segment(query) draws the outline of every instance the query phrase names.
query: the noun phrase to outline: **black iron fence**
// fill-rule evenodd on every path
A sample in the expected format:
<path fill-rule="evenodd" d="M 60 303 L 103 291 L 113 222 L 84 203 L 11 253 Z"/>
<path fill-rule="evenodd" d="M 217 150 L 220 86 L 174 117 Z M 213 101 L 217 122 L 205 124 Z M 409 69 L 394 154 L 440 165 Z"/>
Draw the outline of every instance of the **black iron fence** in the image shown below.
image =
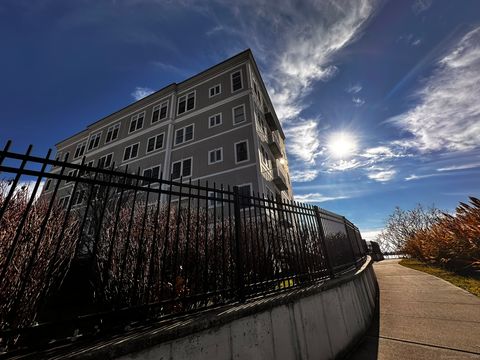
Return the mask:
<path fill-rule="evenodd" d="M 101 332 L 118 331 L 129 325 L 239 301 L 328 279 L 355 268 L 363 262 L 367 250 L 357 227 L 343 217 L 311 205 L 277 199 L 247 192 L 242 188 L 188 181 L 166 181 L 153 171 L 142 177 L 139 169 L 132 175 L 127 167 L 122 171 L 115 171 L 114 163 L 108 169 L 80 164 L 50 159 L 50 150 L 45 158 L 31 156 L 31 145 L 25 154 L 10 152 L 8 143 L 0 156 L 0 346 L 7 352 L 67 341 L 73 338 L 94 336 Z"/>

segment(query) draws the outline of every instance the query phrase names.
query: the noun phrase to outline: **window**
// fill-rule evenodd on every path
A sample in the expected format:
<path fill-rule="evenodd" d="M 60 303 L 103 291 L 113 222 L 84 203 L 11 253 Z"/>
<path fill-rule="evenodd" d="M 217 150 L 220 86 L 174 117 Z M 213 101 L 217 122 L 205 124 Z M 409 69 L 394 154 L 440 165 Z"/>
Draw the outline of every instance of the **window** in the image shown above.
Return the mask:
<path fill-rule="evenodd" d="M 120 123 L 116 123 L 118 124 L 113 125 L 108 128 L 106 138 L 105 143 L 108 143 L 116 139 L 117 139 L 119 131 L 120 125 Z"/>
<path fill-rule="evenodd" d="M 85 190 L 81 190 L 76 192 L 75 192 L 72 198 L 72 206 L 81 205 L 85 196 Z"/>
<path fill-rule="evenodd" d="M 235 155 L 236 163 L 244 162 L 249 160 L 248 146 L 248 142 L 247 140 L 234 144 L 235 150 Z"/>
<path fill-rule="evenodd" d="M 238 188 L 240 207 L 242 208 L 250 206 L 251 202 L 251 185 L 249 184 L 245 184 L 247 185 L 242 185 L 238 186 Z"/>
<path fill-rule="evenodd" d="M 63 197 L 59 199 L 59 205 L 63 208 L 67 208 L 70 198 L 70 196 L 65 196 L 67 197 Z"/>
<path fill-rule="evenodd" d="M 168 107 L 168 101 L 166 101 L 162 103 L 153 107 L 152 119 L 151 123 L 153 124 L 158 121 L 166 118 L 167 117 Z"/>
<path fill-rule="evenodd" d="M 194 125 L 192 124 L 190 125 L 176 130 L 175 135 L 175 145 L 181 144 L 185 142 L 189 141 L 193 139 Z"/>
<path fill-rule="evenodd" d="M 61 161 L 62 160 L 61 153 L 57 153 L 55 160 L 57 161 Z"/>
<path fill-rule="evenodd" d="M 222 123 L 222 114 L 220 113 L 218 114 L 216 114 L 209 117 L 209 128 L 210 128 L 221 125 Z"/>
<path fill-rule="evenodd" d="M 149 178 L 153 180 L 158 180 L 160 177 L 161 171 L 161 166 L 159 165 L 144 170 L 143 172 L 143 176 Z M 149 181 L 145 180 L 143 181 L 143 185 L 148 185 Z"/>
<path fill-rule="evenodd" d="M 235 107 L 232 109 L 233 115 L 233 124 L 235 125 L 245 121 L 245 105 L 242 105 Z"/>
<path fill-rule="evenodd" d="M 186 95 L 182 96 L 178 98 L 178 103 L 177 114 L 179 115 L 184 113 L 187 111 L 192 110 L 195 106 L 195 92 L 193 91 Z"/>
<path fill-rule="evenodd" d="M 192 175 L 192 158 L 187 158 L 189 159 L 185 159 L 172 163 L 172 172 L 171 179 L 178 179 L 181 177 L 187 177 Z"/>
<path fill-rule="evenodd" d="M 68 153 L 67 151 L 63 157 L 63 161 L 68 161 L 70 153 L 69 155 L 69 151 Z"/>
<path fill-rule="evenodd" d="M 151 152 L 155 150 L 161 149 L 163 146 L 164 137 L 164 133 L 163 133 L 156 136 L 149 138 L 147 142 L 147 153 Z"/>
<path fill-rule="evenodd" d="M 76 148 L 74 156 L 74 158 L 77 158 L 81 156 L 85 153 L 86 145 L 86 143 L 88 142 L 84 141 L 80 143 L 79 143 Z"/>
<path fill-rule="evenodd" d="M 44 191 L 48 191 L 51 185 L 52 181 L 51 179 L 48 179 L 45 184 Z"/>
<path fill-rule="evenodd" d="M 74 169 L 76 170 L 72 170 L 67 173 L 68 176 L 71 177 L 76 177 L 78 173 L 78 170 Z M 65 184 L 69 183 L 74 180 L 72 180 L 68 179 L 70 180 L 65 180 Z"/>
<path fill-rule="evenodd" d="M 237 71 L 237 72 L 232 73 L 231 77 L 232 87 L 232 92 L 238 91 L 239 90 L 243 88 L 242 81 L 242 76 L 241 71 Z"/>
<path fill-rule="evenodd" d="M 262 145 L 260 148 L 262 162 L 268 167 L 270 167 L 270 160 L 267 152 Z"/>
<path fill-rule="evenodd" d="M 98 147 L 100 142 L 101 134 L 101 132 L 100 132 L 93 134 L 90 138 L 88 146 L 88 151 L 89 151 Z"/>
<path fill-rule="evenodd" d="M 208 202 L 208 208 L 210 208 L 222 206 L 222 199 L 225 197 L 223 193 L 219 192 L 210 191 L 209 190 L 207 195 L 208 199 L 207 204 Z"/>
<path fill-rule="evenodd" d="M 142 113 L 132 116 L 129 129 L 129 133 L 139 130 L 143 128 L 144 114 L 145 114 L 143 111 Z"/>
<path fill-rule="evenodd" d="M 208 152 L 208 165 L 218 163 L 223 161 L 223 148 L 218 148 Z"/>
<path fill-rule="evenodd" d="M 111 154 L 108 154 L 99 158 L 98 163 L 98 167 L 101 168 L 109 168 L 112 164 L 113 157 L 113 153 L 109 153 Z"/>
<path fill-rule="evenodd" d="M 272 190 L 269 189 L 271 188 L 265 187 L 266 193 L 265 191 L 265 195 L 267 199 L 271 199 L 275 200 L 275 198 L 274 194 Z"/>
<path fill-rule="evenodd" d="M 139 143 L 136 143 L 125 148 L 124 152 L 123 161 L 126 161 L 130 159 L 136 158 L 138 154 Z"/>
<path fill-rule="evenodd" d="M 210 98 L 220 94 L 221 92 L 221 86 L 222 85 L 218 84 L 209 89 L 209 96 Z"/>

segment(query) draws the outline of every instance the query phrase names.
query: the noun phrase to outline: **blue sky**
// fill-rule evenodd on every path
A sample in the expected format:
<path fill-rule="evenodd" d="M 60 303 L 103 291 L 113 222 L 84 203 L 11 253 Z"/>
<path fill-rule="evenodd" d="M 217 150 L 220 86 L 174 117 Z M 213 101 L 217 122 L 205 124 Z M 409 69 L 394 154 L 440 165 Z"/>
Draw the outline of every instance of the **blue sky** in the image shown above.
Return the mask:
<path fill-rule="evenodd" d="M 247 48 L 253 51 L 287 135 L 288 153 L 297 200 L 311 202 L 346 216 L 359 226 L 367 238 L 381 229 L 384 220 L 396 205 L 408 209 L 419 203 L 432 204 L 449 211 L 470 195 L 480 196 L 480 2 L 475 0 L 414 0 L 390 1 L 370 0 L 293 2 L 281 0 L 198 1 L 128 0 L 104 1 L 3 0 L 0 4 L 0 37 L 2 52 L 0 59 L 0 144 L 12 138 L 15 151 L 23 151 L 31 142 L 37 154 L 45 153 L 48 148 L 94 121 L 171 82 L 178 82 Z"/>

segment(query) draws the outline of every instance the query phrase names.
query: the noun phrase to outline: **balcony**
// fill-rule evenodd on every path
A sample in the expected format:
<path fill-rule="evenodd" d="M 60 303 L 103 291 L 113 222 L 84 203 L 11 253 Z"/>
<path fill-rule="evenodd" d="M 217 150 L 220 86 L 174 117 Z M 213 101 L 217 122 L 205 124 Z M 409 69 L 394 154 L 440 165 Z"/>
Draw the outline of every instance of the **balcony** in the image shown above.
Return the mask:
<path fill-rule="evenodd" d="M 278 188 L 282 191 L 284 191 L 288 190 L 289 184 L 288 180 L 287 171 L 283 164 L 282 165 L 281 160 L 277 159 L 275 162 L 275 165 L 272 170 L 273 170 L 273 181 Z"/>
<path fill-rule="evenodd" d="M 278 128 L 272 113 L 270 111 L 266 111 L 264 117 L 265 115 L 265 119 L 270 129 L 270 130 L 274 131 L 279 129 Z"/>
<path fill-rule="evenodd" d="M 281 152 L 282 146 L 282 139 L 278 130 L 276 130 L 268 134 L 268 144 L 271 151 L 275 158 L 277 159 L 282 157 L 282 150 Z"/>

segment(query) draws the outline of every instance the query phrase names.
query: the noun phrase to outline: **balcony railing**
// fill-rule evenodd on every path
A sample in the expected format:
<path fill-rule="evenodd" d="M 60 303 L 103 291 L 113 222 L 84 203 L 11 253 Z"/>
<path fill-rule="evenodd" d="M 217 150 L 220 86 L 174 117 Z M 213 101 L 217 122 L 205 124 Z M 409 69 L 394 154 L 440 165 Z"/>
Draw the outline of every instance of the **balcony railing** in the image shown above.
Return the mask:
<path fill-rule="evenodd" d="M 281 148 L 282 140 L 278 130 L 275 130 L 268 134 L 268 141 L 269 147 L 272 153 L 275 157 L 277 159 L 282 157 L 282 153 Z"/>
<path fill-rule="evenodd" d="M 278 159 L 275 161 L 275 165 L 273 168 L 273 181 L 280 190 L 284 191 L 288 190 L 289 184 L 287 173 L 287 172 L 284 165 L 282 164 L 282 160 Z"/>

